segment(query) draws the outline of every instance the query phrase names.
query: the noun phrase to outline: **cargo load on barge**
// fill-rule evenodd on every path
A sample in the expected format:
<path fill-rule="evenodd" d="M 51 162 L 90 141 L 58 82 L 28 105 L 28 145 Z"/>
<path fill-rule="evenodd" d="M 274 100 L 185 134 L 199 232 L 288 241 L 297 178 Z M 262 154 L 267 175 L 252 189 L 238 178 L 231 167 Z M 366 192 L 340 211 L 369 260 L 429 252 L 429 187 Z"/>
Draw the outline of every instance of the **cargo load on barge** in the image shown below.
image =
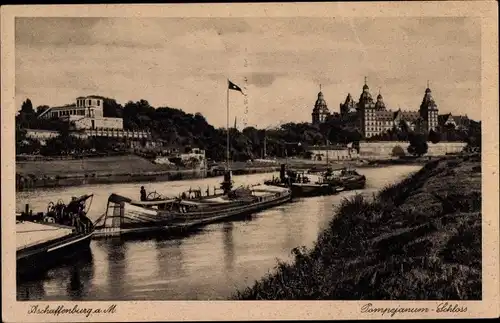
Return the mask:
<path fill-rule="evenodd" d="M 91 194 L 73 198 L 67 205 L 62 200 L 56 203 L 50 202 L 45 212 L 33 213 L 28 204 L 23 212 L 16 214 L 16 272 L 19 278 L 29 278 L 29 276 L 39 274 L 61 262 L 70 260 L 75 257 L 81 252 L 89 249 L 89 245 L 94 231 L 94 225 L 87 215 L 94 195 Z"/>
<path fill-rule="evenodd" d="M 159 198 L 140 201 L 116 194 L 110 194 L 105 212 L 95 223 L 96 229 L 94 237 L 103 237 L 145 234 L 154 232 L 168 235 L 173 232 L 184 231 L 211 223 L 231 219 L 229 218 L 250 214 L 280 205 L 291 200 L 291 189 L 259 184 L 257 185 L 232 189 L 231 176 L 229 172 L 221 186 L 225 193 L 211 196 L 196 195 L 192 197 Z"/>

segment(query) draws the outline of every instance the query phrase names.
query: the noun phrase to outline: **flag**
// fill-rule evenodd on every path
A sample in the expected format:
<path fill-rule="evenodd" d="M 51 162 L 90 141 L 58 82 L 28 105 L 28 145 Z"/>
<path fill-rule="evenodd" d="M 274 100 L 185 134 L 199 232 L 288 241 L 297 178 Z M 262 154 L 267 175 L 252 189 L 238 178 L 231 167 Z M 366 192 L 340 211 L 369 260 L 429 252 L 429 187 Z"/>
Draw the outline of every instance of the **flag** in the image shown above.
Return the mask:
<path fill-rule="evenodd" d="M 228 87 L 230 90 L 234 90 L 239 91 L 243 94 L 243 92 L 241 88 L 233 83 L 229 80 L 228 81 Z"/>

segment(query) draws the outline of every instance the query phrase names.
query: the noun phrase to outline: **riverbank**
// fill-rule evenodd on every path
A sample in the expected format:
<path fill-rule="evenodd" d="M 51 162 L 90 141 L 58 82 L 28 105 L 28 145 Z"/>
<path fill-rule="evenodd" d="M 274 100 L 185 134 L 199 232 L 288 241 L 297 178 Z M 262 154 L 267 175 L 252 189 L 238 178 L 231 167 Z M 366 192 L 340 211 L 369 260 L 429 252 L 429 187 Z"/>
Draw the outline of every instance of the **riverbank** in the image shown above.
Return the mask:
<path fill-rule="evenodd" d="M 197 179 L 219 175 L 203 169 L 188 169 L 153 163 L 147 159 L 134 155 L 100 157 L 81 159 L 16 161 L 16 191 L 22 191 L 40 188 L 63 187 L 96 184 L 127 183 Z M 275 172 L 280 168 L 276 165 L 263 165 L 259 163 L 252 165 L 245 165 L 245 163 L 235 163 L 233 175 L 240 175 Z"/>
<path fill-rule="evenodd" d="M 482 295 L 481 276 L 482 269 L 481 234 L 481 166 L 480 157 L 449 157 L 427 163 L 421 170 L 399 183 L 385 188 L 372 200 L 368 201 L 359 195 L 344 201 L 337 208 L 335 217 L 318 239 L 315 247 L 309 250 L 302 248 L 294 248 L 295 259 L 293 263 L 279 263 L 275 271 L 245 290 L 237 291 L 233 298 L 245 300 L 299 300 L 313 299 L 336 300 L 480 300 Z"/>
<path fill-rule="evenodd" d="M 118 156 L 97 157 L 81 159 L 51 160 L 22 160 L 16 162 L 16 190 L 21 191 L 40 188 L 62 187 L 95 184 L 127 183 L 156 181 L 165 181 L 195 179 L 222 175 L 220 173 L 202 169 L 186 169 L 168 165 L 156 164 L 144 158 L 134 155 L 116 155 Z M 293 169 L 307 169 L 326 170 L 327 166 L 325 162 L 300 159 L 274 160 L 268 163 L 264 162 L 235 162 L 231 163 L 234 176 L 261 173 L 269 173 L 279 171 L 279 163 L 286 163 Z M 418 164 L 424 164 L 427 158 L 411 159 L 373 161 L 356 161 L 330 162 L 329 166 L 334 168 L 349 167 L 385 167 L 391 165 Z"/>

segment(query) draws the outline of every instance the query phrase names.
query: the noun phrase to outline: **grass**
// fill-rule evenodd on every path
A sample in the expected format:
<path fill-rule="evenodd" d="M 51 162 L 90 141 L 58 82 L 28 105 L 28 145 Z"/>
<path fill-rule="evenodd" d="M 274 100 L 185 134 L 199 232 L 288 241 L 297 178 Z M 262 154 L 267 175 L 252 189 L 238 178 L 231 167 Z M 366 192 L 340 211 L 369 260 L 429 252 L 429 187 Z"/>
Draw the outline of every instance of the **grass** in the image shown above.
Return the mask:
<path fill-rule="evenodd" d="M 90 158 L 85 159 L 65 160 L 35 161 L 20 161 L 16 162 L 16 173 L 23 175 L 31 174 L 37 176 L 63 176 L 85 174 L 97 174 L 101 173 L 114 174 L 128 174 L 144 172 L 153 172 L 157 171 L 168 170 L 168 166 L 155 164 L 143 158 L 133 155 L 127 155 L 123 156 L 117 156 Z"/>
<path fill-rule="evenodd" d="M 480 300 L 481 295 L 481 184 L 480 161 L 455 157 L 450 160 L 446 159 L 433 161 L 427 164 L 418 172 L 399 183 L 385 188 L 370 201 L 359 195 L 346 199 L 337 207 L 336 215 L 312 249 L 297 248 L 292 251 L 295 256 L 293 263 L 278 263 L 275 271 L 247 288 L 236 292 L 232 299 L 251 300 L 261 299 L 268 300 L 306 300 L 310 299 L 345 300 Z"/>

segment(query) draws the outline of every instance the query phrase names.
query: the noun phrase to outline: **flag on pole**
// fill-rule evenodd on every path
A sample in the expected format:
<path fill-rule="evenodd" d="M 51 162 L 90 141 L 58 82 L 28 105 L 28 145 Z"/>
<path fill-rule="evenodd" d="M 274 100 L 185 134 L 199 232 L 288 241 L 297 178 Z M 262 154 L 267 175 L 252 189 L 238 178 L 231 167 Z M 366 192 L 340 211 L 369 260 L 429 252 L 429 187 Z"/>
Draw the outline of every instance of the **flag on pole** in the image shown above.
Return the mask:
<path fill-rule="evenodd" d="M 229 80 L 228 81 L 228 87 L 230 90 L 234 90 L 239 91 L 243 94 L 244 94 L 241 88 L 233 83 Z"/>

